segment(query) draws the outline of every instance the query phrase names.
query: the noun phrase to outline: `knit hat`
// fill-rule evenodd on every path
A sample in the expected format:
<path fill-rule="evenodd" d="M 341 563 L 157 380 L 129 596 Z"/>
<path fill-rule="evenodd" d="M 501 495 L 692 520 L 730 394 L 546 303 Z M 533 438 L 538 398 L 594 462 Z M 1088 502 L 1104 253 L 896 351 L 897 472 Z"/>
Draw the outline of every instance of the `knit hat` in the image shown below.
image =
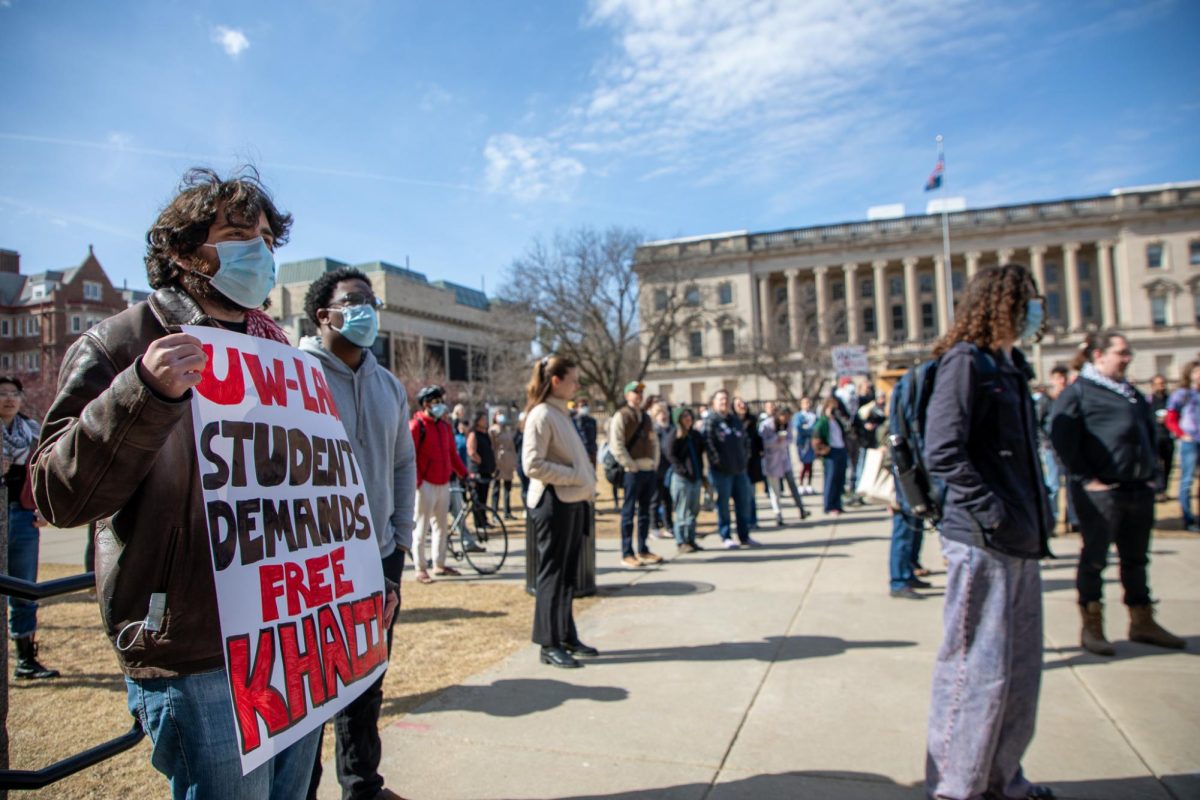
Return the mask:
<path fill-rule="evenodd" d="M 693 423 L 695 422 L 695 416 L 693 411 L 686 406 L 678 406 L 672 410 L 671 417 L 674 425 L 679 426 L 681 417 L 685 413 L 692 417 Z"/>

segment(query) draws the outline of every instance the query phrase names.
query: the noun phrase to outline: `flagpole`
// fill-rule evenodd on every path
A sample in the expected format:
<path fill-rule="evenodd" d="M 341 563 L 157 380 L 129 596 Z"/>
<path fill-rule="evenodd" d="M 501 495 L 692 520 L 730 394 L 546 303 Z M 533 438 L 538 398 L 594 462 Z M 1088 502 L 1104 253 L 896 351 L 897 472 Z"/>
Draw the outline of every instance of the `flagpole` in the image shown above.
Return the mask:
<path fill-rule="evenodd" d="M 946 172 L 944 164 L 944 154 L 943 137 L 940 133 L 936 138 L 938 149 L 938 163 L 942 165 L 942 178 L 941 182 L 942 198 L 942 226 L 943 252 L 945 272 L 945 284 L 943 288 L 946 298 L 947 316 L 949 325 L 953 326 L 955 319 L 954 309 L 953 274 L 950 251 L 948 220 L 948 212 L 946 194 Z"/>

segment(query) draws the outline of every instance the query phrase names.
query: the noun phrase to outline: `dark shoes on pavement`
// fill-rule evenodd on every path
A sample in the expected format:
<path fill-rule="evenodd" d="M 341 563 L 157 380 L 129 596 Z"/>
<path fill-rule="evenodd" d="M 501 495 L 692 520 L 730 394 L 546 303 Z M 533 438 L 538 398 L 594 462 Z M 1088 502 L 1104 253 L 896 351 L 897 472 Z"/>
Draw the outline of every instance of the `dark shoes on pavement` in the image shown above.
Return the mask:
<path fill-rule="evenodd" d="M 1186 645 L 1185 640 L 1171 633 L 1159 625 L 1154 619 L 1153 607 L 1149 605 L 1142 606 L 1130 606 L 1129 611 L 1130 615 L 1129 638 L 1132 641 L 1172 649 L 1184 649 Z"/>
<path fill-rule="evenodd" d="M 1100 602 L 1092 601 L 1081 607 L 1082 624 L 1081 633 L 1081 646 L 1087 651 L 1097 655 L 1106 656 L 1115 656 L 1115 650 L 1105 636 L 1103 628 L 1103 607 Z"/>
<path fill-rule="evenodd" d="M 22 637 L 15 640 L 18 654 L 17 664 L 14 670 L 14 677 L 18 679 L 48 679 L 60 677 L 60 672 L 46 667 L 37 660 L 37 644 L 32 636 Z"/>
<path fill-rule="evenodd" d="M 540 652 L 539 659 L 541 663 L 551 665 L 560 668 L 578 668 L 582 666 L 577 660 L 564 649 L 557 647 L 549 647 L 543 646 Z"/>
<path fill-rule="evenodd" d="M 1055 800 L 1056 796 L 1051 788 L 1045 785 L 1031 784 L 1029 788 L 1025 794 L 1018 798 L 1011 798 L 994 791 L 988 791 L 983 795 L 984 800 Z"/>
<path fill-rule="evenodd" d="M 932 588 L 932 584 L 930 582 L 922 580 L 918 578 L 913 578 L 908 582 L 908 586 L 915 589 L 927 589 Z"/>
<path fill-rule="evenodd" d="M 911 586 L 906 586 L 899 589 L 894 589 L 890 591 L 890 596 L 895 598 L 919 600 L 924 599 L 924 596 L 915 591 Z"/>
<path fill-rule="evenodd" d="M 600 654 L 598 650 L 581 642 L 577 641 L 572 643 L 564 643 L 562 649 L 573 656 L 595 657 Z"/>
<path fill-rule="evenodd" d="M 656 554 L 647 551 L 638 554 L 638 558 L 642 564 L 657 564 L 663 561 L 662 557 Z"/>

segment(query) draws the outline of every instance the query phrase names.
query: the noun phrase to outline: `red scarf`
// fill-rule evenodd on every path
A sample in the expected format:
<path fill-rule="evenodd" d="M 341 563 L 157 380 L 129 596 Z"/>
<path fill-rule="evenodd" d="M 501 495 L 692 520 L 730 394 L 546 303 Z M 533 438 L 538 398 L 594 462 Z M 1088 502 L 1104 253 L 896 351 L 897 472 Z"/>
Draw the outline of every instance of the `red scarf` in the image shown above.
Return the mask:
<path fill-rule="evenodd" d="M 291 344 L 282 328 L 265 312 L 256 309 L 247 311 L 245 315 L 247 326 L 247 334 L 261 338 L 273 340 L 287 345 Z"/>

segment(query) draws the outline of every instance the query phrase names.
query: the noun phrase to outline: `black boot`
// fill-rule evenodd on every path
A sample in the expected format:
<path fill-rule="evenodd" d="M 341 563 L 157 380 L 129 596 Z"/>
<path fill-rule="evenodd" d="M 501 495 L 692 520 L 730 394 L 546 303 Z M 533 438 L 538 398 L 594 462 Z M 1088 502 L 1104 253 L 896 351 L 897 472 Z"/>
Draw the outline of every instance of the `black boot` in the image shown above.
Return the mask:
<path fill-rule="evenodd" d="M 18 655 L 17 665 L 14 671 L 14 677 L 18 679 L 43 679 L 56 678 L 60 676 L 60 671 L 49 669 L 37 660 L 37 646 L 32 635 L 27 637 L 23 637 L 16 639 Z"/>

